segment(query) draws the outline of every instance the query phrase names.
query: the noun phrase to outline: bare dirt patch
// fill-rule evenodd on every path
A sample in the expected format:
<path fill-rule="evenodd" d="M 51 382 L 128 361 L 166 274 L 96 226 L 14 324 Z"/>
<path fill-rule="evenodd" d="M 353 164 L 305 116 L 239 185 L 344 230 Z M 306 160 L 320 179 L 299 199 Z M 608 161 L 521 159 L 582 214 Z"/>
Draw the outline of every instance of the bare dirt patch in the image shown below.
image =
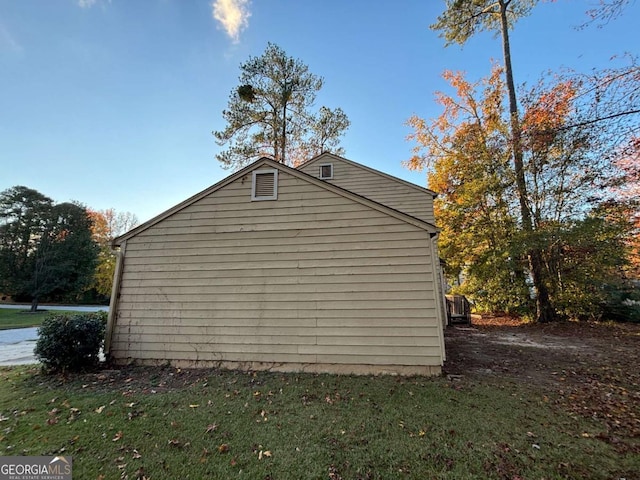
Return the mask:
<path fill-rule="evenodd" d="M 510 381 L 522 384 L 537 391 L 561 408 L 567 409 L 573 414 L 592 418 L 600 422 L 603 428 L 598 437 L 624 451 L 640 452 L 640 324 L 609 324 L 566 322 L 550 324 L 526 324 L 512 318 L 493 317 L 489 318 L 475 318 L 472 326 L 449 327 L 445 334 L 447 353 L 445 374 L 460 380 L 486 383 Z"/>

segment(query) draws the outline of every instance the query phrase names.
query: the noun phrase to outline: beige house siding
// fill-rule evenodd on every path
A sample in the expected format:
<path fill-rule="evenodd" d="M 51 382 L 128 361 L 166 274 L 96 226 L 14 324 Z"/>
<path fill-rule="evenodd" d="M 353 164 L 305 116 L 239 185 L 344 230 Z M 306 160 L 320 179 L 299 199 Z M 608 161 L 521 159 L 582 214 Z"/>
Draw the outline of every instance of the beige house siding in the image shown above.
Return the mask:
<path fill-rule="evenodd" d="M 333 192 L 283 168 L 279 172 L 277 201 L 251 201 L 251 173 L 245 174 L 121 242 L 126 251 L 121 266 L 120 293 L 110 326 L 109 353 L 118 362 L 160 363 L 168 361 L 177 365 L 222 365 L 277 369 L 367 373 L 385 372 L 438 374 L 443 361 L 442 326 L 437 317 L 438 301 L 433 271 L 432 232 Z"/>
<path fill-rule="evenodd" d="M 319 178 L 320 165 L 327 164 L 333 164 L 333 178 L 326 181 L 345 189 L 395 209 L 406 213 L 434 225 L 433 199 L 434 193 L 417 185 L 413 185 L 380 172 L 331 154 L 323 154 L 302 165 L 298 169 L 314 177 Z"/>

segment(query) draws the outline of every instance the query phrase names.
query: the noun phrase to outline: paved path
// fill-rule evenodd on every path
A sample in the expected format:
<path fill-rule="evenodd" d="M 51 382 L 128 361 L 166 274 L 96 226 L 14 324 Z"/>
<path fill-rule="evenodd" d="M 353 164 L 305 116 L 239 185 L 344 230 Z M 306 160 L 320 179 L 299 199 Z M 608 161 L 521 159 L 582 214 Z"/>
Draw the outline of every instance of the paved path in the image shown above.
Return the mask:
<path fill-rule="evenodd" d="M 108 311 L 109 306 L 79 306 L 67 305 L 69 306 L 61 305 L 39 305 L 37 310 L 64 310 L 68 311 L 89 312 L 104 311 Z M 4 304 L 0 303 L 0 308 L 15 309 L 30 309 L 31 305 L 29 304 Z"/>
<path fill-rule="evenodd" d="M 0 366 L 28 364 L 38 363 L 33 354 L 37 338 L 37 327 L 5 330 L 0 330 Z"/>
<path fill-rule="evenodd" d="M 29 327 L 17 329 L 0 330 L 0 366 L 31 364 L 38 363 L 35 358 L 33 352 L 37 338 L 37 327 Z M 108 307 L 104 306 L 47 306 L 39 307 L 44 310 L 67 310 L 83 312 L 108 311 Z M 22 309 L 29 308 L 29 305 L 13 305 L 0 304 L 0 308 L 17 308 Z"/>

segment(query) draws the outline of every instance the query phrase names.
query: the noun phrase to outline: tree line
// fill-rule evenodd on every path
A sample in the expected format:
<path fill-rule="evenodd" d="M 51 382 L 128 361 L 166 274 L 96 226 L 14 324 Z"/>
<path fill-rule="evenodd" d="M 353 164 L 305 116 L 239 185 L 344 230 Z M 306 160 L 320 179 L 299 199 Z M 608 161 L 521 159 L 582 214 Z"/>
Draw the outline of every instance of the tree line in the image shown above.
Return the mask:
<path fill-rule="evenodd" d="M 129 212 L 116 212 L 112 209 L 100 211 L 90 209 L 77 202 L 55 203 L 52 199 L 37 191 L 24 186 L 16 186 L 0 192 L 0 295 L 31 303 L 31 310 L 36 312 L 39 302 L 46 301 L 78 303 L 104 303 L 110 296 L 115 263 L 115 255 L 110 246 L 112 239 L 138 224 L 137 217 Z"/>

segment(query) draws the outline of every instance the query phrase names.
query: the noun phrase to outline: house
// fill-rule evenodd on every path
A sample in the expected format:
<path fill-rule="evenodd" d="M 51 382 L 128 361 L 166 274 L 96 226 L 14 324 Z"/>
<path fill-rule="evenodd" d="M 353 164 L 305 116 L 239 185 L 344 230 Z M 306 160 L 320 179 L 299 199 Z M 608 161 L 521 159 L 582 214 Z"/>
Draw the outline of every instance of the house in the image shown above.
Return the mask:
<path fill-rule="evenodd" d="M 265 158 L 257 161 L 114 240 L 113 245 L 119 249 L 105 345 L 106 352 L 116 363 L 169 364 L 180 366 L 371 374 L 439 374 L 445 357 L 443 336 L 444 302 L 436 243 L 438 230 L 433 223 L 433 192 L 335 155 L 323 154 L 294 169 Z"/>

